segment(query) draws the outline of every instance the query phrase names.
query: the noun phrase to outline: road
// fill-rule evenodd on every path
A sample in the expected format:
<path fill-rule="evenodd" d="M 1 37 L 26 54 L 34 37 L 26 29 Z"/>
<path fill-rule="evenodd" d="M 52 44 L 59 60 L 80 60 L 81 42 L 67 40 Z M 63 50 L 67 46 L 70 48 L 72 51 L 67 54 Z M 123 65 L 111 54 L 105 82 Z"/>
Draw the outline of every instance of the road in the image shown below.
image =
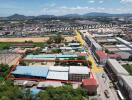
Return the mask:
<path fill-rule="evenodd" d="M 77 35 L 78 39 L 81 43 L 85 47 L 89 50 L 88 54 L 88 58 L 86 58 L 92 62 L 92 67 L 91 65 L 92 69 L 91 70 L 94 75 L 96 80 L 98 84 L 97 94 L 98 94 L 97 100 L 119 100 L 119 99 L 116 92 L 114 88 L 110 88 L 110 80 L 105 72 L 102 67 L 98 67 L 95 60 L 94 59 L 94 58 L 91 51 L 90 52 L 90 47 L 88 47 L 87 42 L 86 44 L 85 40 L 82 39 L 81 35 L 78 35 L 79 34 L 76 30 Z M 104 93 L 105 90 L 108 90 L 110 97 L 108 98 L 107 99 Z M 104 77 L 101 76 L 104 74 Z"/>
<path fill-rule="evenodd" d="M 97 82 L 98 82 L 99 86 L 97 90 L 97 94 L 100 94 L 100 96 L 98 96 L 98 100 L 119 100 L 116 92 L 114 88 L 110 88 L 110 80 L 106 74 L 105 72 L 99 72 L 101 73 L 97 73 L 95 74 Z M 108 98 L 107 99 L 104 93 L 105 90 L 108 90 L 110 97 Z M 102 74 L 106 75 L 105 76 L 105 78 L 102 77 Z"/>

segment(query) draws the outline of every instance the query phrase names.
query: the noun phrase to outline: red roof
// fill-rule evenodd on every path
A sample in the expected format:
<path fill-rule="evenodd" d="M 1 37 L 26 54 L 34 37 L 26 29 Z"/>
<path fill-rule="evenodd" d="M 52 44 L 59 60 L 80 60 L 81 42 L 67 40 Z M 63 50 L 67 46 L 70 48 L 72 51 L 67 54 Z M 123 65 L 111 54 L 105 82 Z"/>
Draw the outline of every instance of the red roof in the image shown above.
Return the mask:
<path fill-rule="evenodd" d="M 97 85 L 97 83 L 95 79 L 93 78 L 89 78 L 91 79 L 84 79 L 82 80 L 82 84 L 85 86 L 93 85 Z"/>
<path fill-rule="evenodd" d="M 107 58 L 106 52 L 105 54 L 102 50 L 97 50 L 96 53 L 100 58 Z"/>
<path fill-rule="evenodd" d="M 108 54 L 108 57 L 111 58 L 118 59 L 116 58 L 121 58 L 121 56 L 117 54 Z"/>

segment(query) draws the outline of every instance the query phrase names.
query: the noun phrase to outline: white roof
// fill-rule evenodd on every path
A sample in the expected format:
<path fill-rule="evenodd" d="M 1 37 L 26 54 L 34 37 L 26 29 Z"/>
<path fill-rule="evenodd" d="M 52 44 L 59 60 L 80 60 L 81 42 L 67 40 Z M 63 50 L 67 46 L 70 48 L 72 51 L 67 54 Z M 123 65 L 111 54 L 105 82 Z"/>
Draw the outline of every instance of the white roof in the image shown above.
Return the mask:
<path fill-rule="evenodd" d="M 132 47 L 132 45 L 130 45 L 128 46 Z"/>
<path fill-rule="evenodd" d="M 127 84 L 127 88 L 128 86 L 129 88 L 132 92 L 132 76 L 129 76 L 121 75 L 121 78 L 124 82 L 126 86 Z"/>
<path fill-rule="evenodd" d="M 68 72 L 59 72 L 53 71 L 49 71 L 47 77 L 47 79 L 51 79 L 64 80 L 68 80 Z"/>
<path fill-rule="evenodd" d="M 89 74 L 90 70 L 88 67 L 84 66 L 70 66 L 69 73 L 72 74 Z"/>
<path fill-rule="evenodd" d="M 117 47 L 128 47 L 126 45 L 122 44 L 118 45 L 115 46 Z"/>
<path fill-rule="evenodd" d="M 65 50 L 72 50 L 72 47 L 60 47 L 60 49 Z"/>
<path fill-rule="evenodd" d="M 128 48 L 118 48 L 123 51 L 129 50 L 132 50 L 132 49 L 127 47 Z"/>
<path fill-rule="evenodd" d="M 59 66 L 50 66 L 49 69 L 51 71 L 57 71 L 64 72 L 68 72 L 69 71 L 69 67 Z"/>
<path fill-rule="evenodd" d="M 125 75 L 129 75 L 129 73 L 121 66 L 117 60 L 113 59 L 108 59 L 108 62 L 107 62 L 109 66 L 110 66 L 114 73 L 118 75 L 119 74 Z"/>
<path fill-rule="evenodd" d="M 131 43 L 119 37 L 116 37 L 116 39 L 125 44 L 130 45 Z"/>
<path fill-rule="evenodd" d="M 107 39 L 107 41 L 112 42 L 116 42 L 116 39 Z"/>
<path fill-rule="evenodd" d="M 62 86 L 62 83 L 60 82 L 55 82 L 51 81 L 53 82 L 49 81 L 44 81 L 46 82 L 38 82 L 40 83 L 36 86 L 39 87 L 47 87 L 51 86 L 54 87 L 58 87 Z"/>

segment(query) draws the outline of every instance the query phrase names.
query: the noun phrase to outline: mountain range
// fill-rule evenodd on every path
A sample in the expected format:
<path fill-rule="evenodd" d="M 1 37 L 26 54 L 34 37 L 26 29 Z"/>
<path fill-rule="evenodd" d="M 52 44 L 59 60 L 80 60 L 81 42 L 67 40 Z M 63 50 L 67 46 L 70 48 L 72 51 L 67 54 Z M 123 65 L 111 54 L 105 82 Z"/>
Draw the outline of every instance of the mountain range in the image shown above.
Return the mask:
<path fill-rule="evenodd" d="M 46 15 L 32 16 L 28 16 L 17 14 L 12 15 L 7 17 L 0 17 L 1 20 L 19 20 L 28 19 L 32 19 L 36 18 L 39 19 L 40 17 L 40 19 L 44 18 L 42 19 L 46 18 L 50 18 L 63 17 L 67 17 L 71 18 L 70 17 L 74 18 L 78 18 L 82 17 L 80 18 L 87 17 L 132 17 L 132 14 L 128 13 L 124 14 L 112 14 L 106 13 L 92 12 L 93 13 L 82 14 L 84 15 L 76 14 L 69 14 L 61 16 L 50 15 Z"/>

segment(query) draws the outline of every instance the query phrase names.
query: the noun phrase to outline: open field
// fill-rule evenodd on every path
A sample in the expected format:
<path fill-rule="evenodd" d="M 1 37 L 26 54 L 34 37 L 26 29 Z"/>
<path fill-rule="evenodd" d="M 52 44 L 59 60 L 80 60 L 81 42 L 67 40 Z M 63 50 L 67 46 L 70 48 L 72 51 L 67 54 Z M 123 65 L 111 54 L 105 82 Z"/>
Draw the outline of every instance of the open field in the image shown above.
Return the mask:
<path fill-rule="evenodd" d="M 0 38 L 0 42 L 23 42 L 27 41 L 40 42 L 48 42 L 46 41 L 50 38 L 48 37 L 40 37 L 36 38 Z M 68 41 L 75 40 L 75 37 L 66 37 L 64 38 Z"/>
<path fill-rule="evenodd" d="M 21 57 L 21 55 L 19 54 L 5 53 L 7 54 L 0 54 L 0 65 L 1 63 L 6 64 L 13 65 L 15 61 L 16 63 L 16 60 L 19 60 L 17 59 Z"/>

